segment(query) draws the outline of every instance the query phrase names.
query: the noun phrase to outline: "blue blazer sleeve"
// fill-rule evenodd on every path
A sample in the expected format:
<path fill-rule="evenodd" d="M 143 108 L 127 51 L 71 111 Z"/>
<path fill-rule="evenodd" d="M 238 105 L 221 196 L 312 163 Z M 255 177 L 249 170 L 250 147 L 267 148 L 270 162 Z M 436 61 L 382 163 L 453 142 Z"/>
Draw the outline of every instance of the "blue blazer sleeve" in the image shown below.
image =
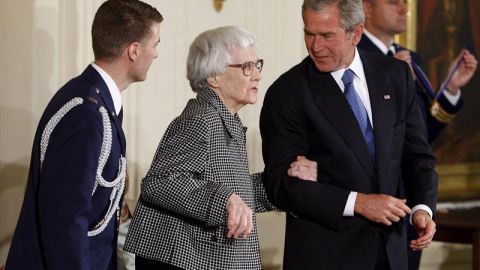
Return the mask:
<path fill-rule="evenodd" d="M 95 178 L 95 174 L 103 138 L 102 136 L 103 128 L 100 113 L 85 105 L 81 105 L 71 110 L 59 123 L 52 133 L 45 156 L 45 161 L 41 172 L 42 180 L 39 185 L 39 204 L 40 236 L 43 241 L 45 252 L 45 261 L 48 269 L 93 269 L 91 264 L 93 260 L 90 256 L 89 242 L 87 234 L 90 225 L 88 221 L 92 205 L 91 201 Z"/>
<path fill-rule="evenodd" d="M 436 100 L 432 100 L 422 88 L 422 87 L 416 80 L 415 85 L 417 93 L 419 105 L 424 118 L 426 129 L 427 127 L 428 142 L 431 143 L 436 139 L 447 124 L 452 121 L 456 114 L 463 106 L 464 102 L 461 96 L 456 105 L 452 105 L 442 92 Z M 421 57 L 416 53 L 411 50 L 412 59 L 417 65 L 421 66 Z"/>

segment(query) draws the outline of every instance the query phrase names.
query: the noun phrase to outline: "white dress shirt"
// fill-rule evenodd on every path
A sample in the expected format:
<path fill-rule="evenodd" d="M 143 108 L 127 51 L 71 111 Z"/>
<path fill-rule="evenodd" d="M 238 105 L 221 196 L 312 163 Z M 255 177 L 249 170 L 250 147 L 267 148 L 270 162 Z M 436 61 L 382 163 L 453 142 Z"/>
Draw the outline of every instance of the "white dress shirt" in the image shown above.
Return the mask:
<path fill-rule="evenodd" d="M 108 88 L 113 101 L 116 115 L 118 115 L 122 107 L 122 99 L 120 91 L 118 87 L 114 81 L 108 73 L 100 67 L 94 63 L 91 63 L 92 67 L 98 72 L 106 84 Z"/>
<path fill-rule="evenodd" d="M 357 48 L 355 48 L 355 53 L 354 58 L 352 62 L 348 67 L 337 70 L 330 73 L 340 88 L 344 93 L 345 87 L 341 79 L 346 69 L 351 69 L 355 75 L 353 83 L 354 87 L 364 106 L 366 110 L 373 130 L 373 118 L 368 88 L 362 62 L 358 52 Z M 354 216 L 354 209 L 357 193 L 358 192 L 352 191 L 349 194 L 343 214 L 343 216 Z M 412 213 L 418 210 L 425 210 L 432 218 L 433 214 L 428 206 L 423 204 L 419 204 L 412 209 Z M 411 224 L 411 217 L 410 222 Z"/>

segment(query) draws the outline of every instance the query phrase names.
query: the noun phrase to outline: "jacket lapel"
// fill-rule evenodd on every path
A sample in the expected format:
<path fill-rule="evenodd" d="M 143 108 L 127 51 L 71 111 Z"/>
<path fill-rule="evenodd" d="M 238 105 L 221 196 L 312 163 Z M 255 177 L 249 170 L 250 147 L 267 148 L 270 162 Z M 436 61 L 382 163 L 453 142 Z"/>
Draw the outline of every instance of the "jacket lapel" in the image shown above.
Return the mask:
<path fill-rule="evenodd" d="M 246 130 L 243 126 L 239 117 L 238 114 L 232 115 L 230 111 L 226 107 L 215 92 L 210 89 L 205 89 L 198 92 L 198 97 L 206 101 L 212 105 L 218 112 L 222 120 L 223 124 L 231 137 L 236 141 L 240 143 L 240 145 L 245 145 L 246 141 L 246 135 L 245 137 Z"/>
<path fill-rule="evenodd" d="M 374 166 L 368 151 L 368 149 L 357 121 L 344 95 L 338 85 L 330 74 L 318 71 L 311 60 L 307 59 L 308 64 L 307 67 L 309 87 L 313 94 L 315 102 L 319 109 L 346 143 L 352 150 L 357 157 L 359 161 L 365 169 L 368 175 L 372 175 Z"/>
<path fill-rule="evenodd" d="M 392 120 L 388 118 L 395 115 L 394 109 L 395 105 L 394 100 L 396 98 L 394 94 L 394 88 L 390 78 L 384 69 L 382 69 L 382 65 L 370 58 L 365 56 L 363 52 L 360 51 L 360 56 L 362 60 L 370 98 L 372 112 L 376 157 L 377 174 L 379 179 L 383 179 L 384 167 L 389 165 L 384 162 L 390 160 L 389 156 L 392 134 Z"/>
<path fill-rule="evenodd" d="M 88 81 L 95 87 L 101 97 L 106 110 L 107 110 L 110 119 L 113 123 L 119 140 L 120 140 L 122 149 L 122 153 L 125 157 L 126 149 L 126 139 L 122 127 L 121 123 L 117 115 L 116 115 L 112 97 L 111 96 L 108 88 L 106 84 L 98 72 L 90 65 L 89 65 L 82 75 Z"/>

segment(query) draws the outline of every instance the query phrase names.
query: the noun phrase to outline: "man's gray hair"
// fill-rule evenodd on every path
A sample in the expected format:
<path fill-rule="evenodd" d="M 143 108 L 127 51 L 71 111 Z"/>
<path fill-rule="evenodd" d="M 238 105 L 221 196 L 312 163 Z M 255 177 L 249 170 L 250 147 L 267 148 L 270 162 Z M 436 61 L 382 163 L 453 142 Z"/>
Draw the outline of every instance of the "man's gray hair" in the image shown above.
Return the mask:
<path fill-rule="evenodd" d="M 304 0 L 302 7 L 302 17 L 306 9 L 307 10 L 319 11 L 330 6 L 334 5 L 338 5 L 340 16 L 341 22 L 346 31 L 349 32 L 353 31 L 355 26 L 356 25 L 364 22 L 364 18 L 363 5 L 362 0 Z"/>
<path fill-rule="evenodd" d="M 206 31 L 197 36 L 190 47 L 187 59 L 187 77 L 194 92 L 208 88 L 207 78 L 223 74 L 227 66 L 231 64 L 233 50 L 243 48 L 252 47 L 256 46 L 256 41 L 253 35 L 246 30 L 236 26 L 226 26 Z"/>

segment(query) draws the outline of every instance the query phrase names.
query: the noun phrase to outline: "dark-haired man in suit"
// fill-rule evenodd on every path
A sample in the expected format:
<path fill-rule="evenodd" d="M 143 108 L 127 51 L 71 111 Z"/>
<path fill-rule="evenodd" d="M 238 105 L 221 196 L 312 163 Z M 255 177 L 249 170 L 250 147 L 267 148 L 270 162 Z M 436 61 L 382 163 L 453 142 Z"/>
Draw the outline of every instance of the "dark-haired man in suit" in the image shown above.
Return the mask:
<path fill-rule="evenodd" d="M 6 269 L 117 269 L 116 247 L 119 223 L 118 218 L 125 186 L 126 164 L 126 145 L 121 123 L 121 92 L 134 82 L 145 80 L 150 65 L 157 56 L 156 46 L 159 41 L 160 22 L 164 19 L 154 7 L 137 0 L 107 0 L 97 10 L 92 27 L 92 39 L 95 60 L 82 74 L 66 83 L 53 97 L 41 117 L 34 140 L 28 180 L 23 205 L 13 238 L 6 264 Z"/>
<path fill-rule="evenodd" d="M 435 92 L 431 87 L 426 76 L 420 68 L 421 61 L 419 55 L 414 52 L 400 46 L 394 42 L 394 35 L 402 33 L 406 31 L 407 23 L 407 4 L 405 0 L 364 0 L 365 24 L 365 30 L 358 47 L 365 50 L 379 54 L 388 55 L 407 62 L 411 66 L 415 80 L 415 87 L 418 101 L 426 128 L 426 133 L 429 143 L 432 143 L 438 136 L 445 126 L 453 120 L 456 114 L 464 104 L 460 89 L 470 81 L 476 71 L 477 63 L 475 56 L 465 49 L 461 52 L 459 56 L 462 60 L 457 72 L 454 73 L 445 90 L 440 93 L 437 98 Z M 408 240 L 407 245 L 409 264 L 409 270 L 415 270 L 419 268 L 421 251 L 411 249 Z M 408 235 L 409 240 L 417 238 L 417 234 L 411 226 L 408 226 Z"/>
<path fill-rule="evenodd" d="M 411 243 L 417 249 L 424 249 L 431 243 L 435 230 L 435 223 L 432 219 L 436 201 L 438 179 L 435 170 L 435 159 L 427 142 L 416 98 L 413 79 L 408 64 L 386 56 L 374 54 L 355 49 L 362 35 L 364 16 L 361 0 L 305 0 L 302 9 L 306 47 L 310 55 L 275 81 L 266 94 L 260 120 L 264 160 L 266 164 L 264 182 L 267 193 L 272 202 L 289 213 L 287 217 L 284 264 L 285 269 L 387 269 L 398 270 L 407 268 L 407 256 L 405 247 L 406 235 L 404 217 L 412 212 L 411 222 L 422 235 Z M 285 173 L 286 168 L 297 155 L 303 155 L 318 163 L 317 182 L 296 181 Z M 402 185 L 410 191 L 411 198 L 407 201 L 400 197 Z"/>

